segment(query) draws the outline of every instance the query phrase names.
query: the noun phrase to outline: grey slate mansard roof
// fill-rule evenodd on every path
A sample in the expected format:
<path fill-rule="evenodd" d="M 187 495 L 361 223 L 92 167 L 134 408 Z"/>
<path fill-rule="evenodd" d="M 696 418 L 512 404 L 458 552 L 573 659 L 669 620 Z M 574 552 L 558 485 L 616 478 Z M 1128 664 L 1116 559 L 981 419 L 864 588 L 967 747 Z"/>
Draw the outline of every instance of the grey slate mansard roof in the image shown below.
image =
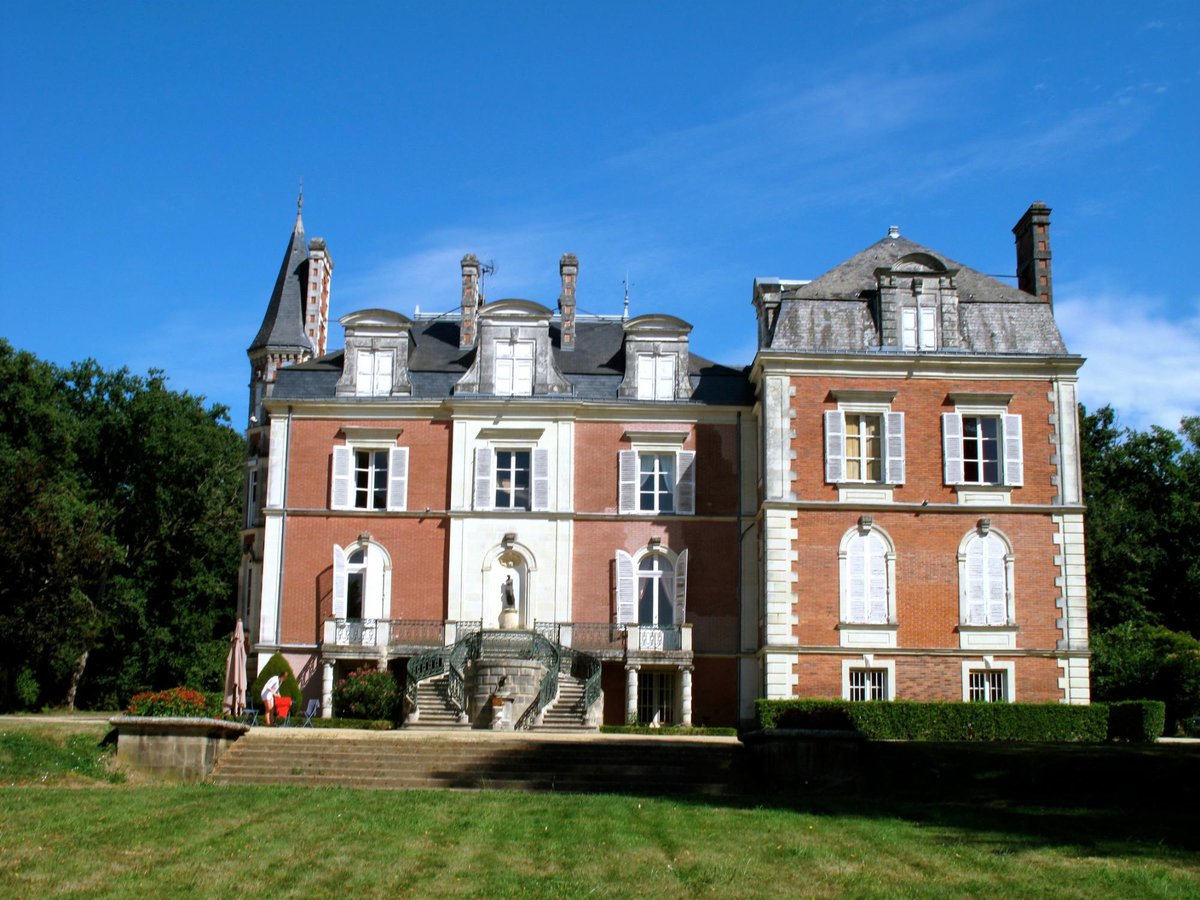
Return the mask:
<path fill-rule="evenodd" d="M 1011 354 L 1065 355 L 1067 351 L 1049 305 L 1035 297 L 956 262 L 902 236 L 886 237 L 809 283 L 783 293 L 776 325 L 770 343 L 770 349 L 827 352 L 894 352 L 894 348 L 881 348 L 877 318 L 877 284 L 875 269 L 891 267 L 910 254 L 928 254 L 951 270 L 956 270 L 961 350 L 948 352 Z"/>
<path fill-rule="evenodd" d="M 615 402 L 625 369 L 624 329 L 622 320 L 577 317 L 575 351 L 560 351 L 560 325 L 553 320 L 549 329 L 556 363 L 573 388 L 571 395 L 538 395 L 520 400 L 570 400 Z M 476 350 L 458 347 L 459 321 L 456 314 L 434 318 L 418 317 L 412 327 L 409 360 L 409 375 L 413 390 L 411 399 L 442 399 L 454 396 L 453 388 L 470 366 Z M 748 370 L 723 366 L 689 352 L 689 372 L 693 387 L 692 404 L 751 406 L 755 400 L 748 376 Z M 279 369 L 272 397 L 278 400 L 332 400 L 343 368 L 343 351 L 338 350 L 318 359 Z M 490 395 L 459 395 L 489 399 Z M 347 402 L 355 402 L 355 398 L 341 398 Z"/>
<path fill-rule="evenodd" d="M 301 218 L 298 211 L 295 225 L 265 314 L 259 331 L 248 349 L 249 353 L 265 349 L 286 352 L 314 352 L 314 347 L 304 328 L 304 312 L 308 282 L 309 255 Z"/>

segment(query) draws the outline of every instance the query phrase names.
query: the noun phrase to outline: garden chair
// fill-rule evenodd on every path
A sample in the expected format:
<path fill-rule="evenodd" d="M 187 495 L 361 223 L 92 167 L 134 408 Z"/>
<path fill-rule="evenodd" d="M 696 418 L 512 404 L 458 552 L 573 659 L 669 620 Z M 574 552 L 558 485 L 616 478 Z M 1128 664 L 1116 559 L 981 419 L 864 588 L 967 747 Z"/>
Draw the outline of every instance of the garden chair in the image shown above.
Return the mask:
<path fill-rule="evenodd" d="M 303 722 L 297 727 L 311 727 L 311 721 L 314 716 L 320 709 L 320 701 L 316 699 L 310 699 L 302 713 L 303 717 Z"/>
<path fill-rule="evenodd" d="M 256 708 L 250 706 L 246 706 L 242 713 L 242 723 L 249 726 L 256 726 L 259 712 Z"/>

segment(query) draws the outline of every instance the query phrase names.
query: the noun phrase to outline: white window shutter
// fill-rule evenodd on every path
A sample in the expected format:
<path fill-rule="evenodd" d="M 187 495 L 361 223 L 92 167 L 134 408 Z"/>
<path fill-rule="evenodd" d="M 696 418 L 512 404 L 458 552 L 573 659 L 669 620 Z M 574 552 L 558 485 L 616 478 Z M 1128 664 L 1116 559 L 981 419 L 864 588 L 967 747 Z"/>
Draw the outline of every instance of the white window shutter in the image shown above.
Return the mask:
<path fill-rule="evenodd" d="M 919 322 L 920 328 L 919 345 L 921 350 L 935 350 L 937 345 L 935 309 L 931 307 L 922 307 L 919 311 Z"/>
<path fill-rule="evenodd" d="M 678 554 L 675 567 L 674 590 L 674 624 L 681 625 L 686 621 L 686 604 L 687 586 L 688 550 L 685 549 Z"/>
<path fill-rule="evenodd" d="M 533 394 L 534 374 L 534 364 L 532 358 L 519 358 L 514 362 L 512 394 L 525 396 Z"/>
<path fill-rule="evenodd" d="M 943 430 L 944 476 L 944 482 L 949 485 L 962 484 L 964 476 L 962 438 L 962 416 L 958 413 L 944 413 L 942 416 Z"/>
<path fill-rule="evenodd" d="M 347 610 L 347 553 L 339 546 L 334 544 L 333 553 L 333 617 L 345 619 Z"/>
<path fill-rule="evenodd" d="M 844 446 L 845 428 L 844 413 L 839 410 L 828 410 L 824 412 L 825 435 L 825 482 L 830 483 L 841 482 L 844 478 Z"/>
<path fill-rule="evenodd" d="M 619 454 L 619 504 L 618 508 L 620 513 L 631 513 L 637 511 L 638 481 L 638 465 L 637 452 L 632 450 L 621 450 Z"/>
<path fill-rule="evenodd" d="M 407 509 L 408 466 L 409 460 L 409 447 L 392 447 L 389 451 L 389 466 L 388 479 L 387 510 L 402 511 Z"/>
<path fill-rule="evenodd" d="M 847 611 L 849 622 L 864 623 L 866 616 L 866 594 L 867 590 L 866 571 L 866 540 L 860 535 L 855 535 L 851 540 L 847 549 L 848 595 Z"/>
<path fill-rule="evenodd" d="M 637 354 L 635 359 L 636 371 L 637 399 L 653 399 L 654 381 L 654 357 L 650 354 Z"/>
<path fill-rule="evenodd" d="M 373 352 L 365 350 L 357 350 L 355 357 L 355 372 L 356 384 L 355 391 L 357 395 L 366 396 L 371 394 L 373 384 L 375 356 Z"/>
<path fill-rule="evenodd" d="M 967 625 L 987 625 L 987 614 L 985 594 L 986 548 L 985 539 L 973 538 L 968 545 L 966 556 L 966 599 L 967 603 L 966 620 Z"/>
<path fill-rule="evenodd" d="M 886 550 L 881 539 L 876 535 L 869 535 L 868 540 L 868 562 L 869 588 L 867 600 L 869 604 L 867 621 L 878 624 L 887 622 L 888 616 L 886 558 Z"/>
<path fill-rule="evenodd" d="M 986 573 L 987 597 L 987 624 L 992 625 L 1007 625 L 1007 596 L 1005 550 L 1002 541 L 993 535 L 989 535 L 986 540 L 987 548 Z"/>
<path fill-rule="evenodd" d="M 352 507 L 351 485 L 353 462 L 353 452 L 350 447 L 343 445 L 335 445 L 333 449 L 331 497 L 331 509 L 347 509 Z"/>
<path fill-rule="evenodd" d="M 654 396 L 655 400 L 675 400 L 675 387 L 674 383 L 675 371 L 675 355 L 655 357 L 655 373 Z"/>
<path fill-rule="evenodd" d="M 885 425 L 886 469 L 885 482 L 893 484 L 902 484 L 905 480 L 905 453 L 904 412 L 890 412 L 885 415 Z"/>
<path fill-rule="evenodd" d="M 637 624 L 636 586 L 636 575 L 632 557 L 627 553 L 621 550 L 616 550 L 616 611 L 618 624 Z"/>
<path fill-rule="evenodd" d="M 677 479 L 675 495 L 675 507 L 677 513 L 687 515 L 695 514 L 695 461 L 696 453 L 692 451 L 678 451 L 676 459 L 677 467 Z"/>
<path fill-rule="evenodd" d="M 1005 484 L 1015 486 L 1023 486 L 1023 453 L 1022 424 L 1020 415 L 1005 415 L 1003 419 L 1004 431 L 1004 450 Z"/>
<path fill-rule="evenodd" d="M 550 509 L 549 472 L 549 450 L 545 448 L 534 448 L 532 452 L 532 511 L 544 511 Z"/>
<path fill-rule="evenodd" d="M 474 509 L 483 510 L 492 509 L 494 502 L 493 477 L 493 452 L 490 447 L 476 448 L 475 456 Z"/>
<path fill-rule="evenodd" d="M 916 349 L 917 341 L 916 309 L 906 308 L 901 310 L 901 349 L 909 350 Z"/>
<path fill-rule="evenodd" d="M 387 396 L 391 394 L 393 375 L 393 351 L 379 351 L 376 355 L 376 362 L 373 395 L 378 396 Z"/>

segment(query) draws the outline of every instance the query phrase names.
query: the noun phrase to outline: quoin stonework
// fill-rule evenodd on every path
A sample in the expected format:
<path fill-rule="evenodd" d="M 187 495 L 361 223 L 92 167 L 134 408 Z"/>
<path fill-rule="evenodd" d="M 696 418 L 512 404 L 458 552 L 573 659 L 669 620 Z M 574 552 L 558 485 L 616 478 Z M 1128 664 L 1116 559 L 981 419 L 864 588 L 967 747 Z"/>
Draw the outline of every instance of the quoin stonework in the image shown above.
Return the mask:
<path fill-rule="evenodd" d="M 327 716 L 336 679 L 363 665 L 390 670 L 405 687 L 407 722 L 451 727 L 590 728 L 602 722 L 729 725 L 750 722 L 756 697 L 1088 703 L 1088 647 L 1076 384 L 1082 359 L 1066 349 L 1053 316 L 1048 207 L 1035 202 L 1015 226 L 1016 279 L 1007 285 L 889 230 L 885 237 L 813 280 L 753 279 L 751 314 L 757 317 L 758 351 L 746 368 L 718 365 L 691 352 L 692 325 L 672 315 L 598 316 L 580 313 L 586 269 L 570 252 L 560 258 L 561 292 L 545 300 L 485 298 L 480 261 L 469 253 L 447 278 L 453 313 L 410 317 L 382 308 L 342 315 L 343 346 L 328 349 L 333 258 L 322 239 L 307 240 L 299 213 L 260 329 L 248 350 L 251 372 L 240 607 L 259 666 L 280 650 Z"/>

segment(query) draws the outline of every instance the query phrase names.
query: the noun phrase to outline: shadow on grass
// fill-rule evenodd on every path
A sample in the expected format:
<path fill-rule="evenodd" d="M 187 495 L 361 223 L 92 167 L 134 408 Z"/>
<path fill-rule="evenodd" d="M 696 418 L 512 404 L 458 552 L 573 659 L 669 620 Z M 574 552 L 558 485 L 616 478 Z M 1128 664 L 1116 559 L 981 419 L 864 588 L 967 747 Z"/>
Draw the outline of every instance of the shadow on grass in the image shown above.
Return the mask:
<path fill-rule="evenodd" d="M 901 819 L 927 828 L 948 830 L 948 839 L 964 840 L 963 834 L 975 834 L 1002 853 L 1049 845 L 1074 847 L 1081 855 L 1172 857 L 1200 850 L 1200 832 L 1194 827 L 1194 812 L 1200 799 L 1200 745 L 1102 745 L 998 743 L 865 742 L 857 766 L 840 766 L 840 772 L 795 778 L 791 784 L 769 783 L 756 769 L 753 755 L 738 745 L 695 745 L 655 739 L 617 744 L 533 743 L 491 754 L 481 753 L 475 761 L 438 774 L 454 778 L 454 787 L 502 787 L 514 778 L 540 790 L 607 792 L 643 796 L 665 796 L 694 805 L 784 809 L 811 814 Z"/>

